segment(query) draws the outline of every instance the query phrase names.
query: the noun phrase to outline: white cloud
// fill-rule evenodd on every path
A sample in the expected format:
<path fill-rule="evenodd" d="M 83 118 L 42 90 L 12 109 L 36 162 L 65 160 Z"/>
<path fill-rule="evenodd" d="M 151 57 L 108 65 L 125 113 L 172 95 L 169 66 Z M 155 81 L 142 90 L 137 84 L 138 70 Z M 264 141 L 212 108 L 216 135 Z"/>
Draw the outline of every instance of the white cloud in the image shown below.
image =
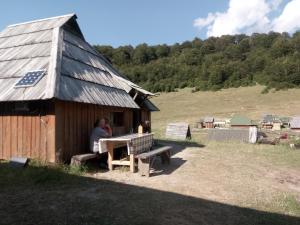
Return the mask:
<path fill-rule="evenodd" d="M 199 18 L 194 21 L 194 26 L 195 26 L 199 28 L 203 28 L 207 26 L 213 22 L 216 18 L 216 15 L 212 13 L 209 13 L 207 17 L 205 18 Z"/>
<path fill-rule="evenodd" d="M 300 0 L 293 0 L 288 3 L 287 4 L 283 10 L 280 16 L 274 19 L 272 23 L 272 28 L 274 31 L 283 32 L 293 32 L 298 28 L 300 28 L 300 10 L 299 12 L 300 6 Z"/>
<path fill-rule="evenodd" d="M 250 0 L 246 1 L 236 0 L 230 0 L 228 9 L 224 12 L 209 13 L 207 17 L 194 20 L 194 26 L 200 29 L 206 29 L 207 36 L 220 36 L 226 34 L 232 34 L 245 33 L 250 34 L 257 31 L 258 33 L 271 31 L 286 32 L 292 32 L 299 28 L 300 28 L 300 11 L 299 13 L 300 5 L 300 0 L 292 0 L 287 3 L 279 16 L 271 19 L 270 14 L 279 10 L 282 0 Z"/>

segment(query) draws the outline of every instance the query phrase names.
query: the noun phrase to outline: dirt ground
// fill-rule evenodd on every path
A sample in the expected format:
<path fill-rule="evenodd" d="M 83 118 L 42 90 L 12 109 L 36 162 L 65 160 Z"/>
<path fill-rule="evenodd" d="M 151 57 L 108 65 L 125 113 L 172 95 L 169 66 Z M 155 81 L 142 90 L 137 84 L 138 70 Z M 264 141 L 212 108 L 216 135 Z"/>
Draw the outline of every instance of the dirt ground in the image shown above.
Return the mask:
<path fill-rule="evenodd" d="M 300 224 L 300 192 L 299 188 L 300 180 L 300 151 L 287 149 L 282 146 L 254 145 L 238 143 L 213 143 L 197 144 L 196 142 L 184 143 L 174 141 L 165 143 L 173 146 L 171 165 L 162 165 L 158 159 L 154 166 L 155 171 L 150 178 L 140 177 L 138 173 L 132 173 L 120 168 L 111 172 L 90 168 L 90 172 L 82 174 L 72 170 L 72 167 L 55 167 L 32 164 L 25 169 L 13 169 L 4 162 L 0 163 L 0 225 L 7 225 L 15 224 L 22 225 L 60 225 L 64 224 L 93 225 L 145 225 L 159 224 L 206 225 L 296 225 Z"/>
<path fill-rule="evenodd" d="M 274 156 L 257 154 L 257 152 L 263 151 L 261 146 L 252 146 L 248 144 L 240 144 L 236 145 L 230 144 L 218 148 L 219 144 L 209 144 L 206 146 L 195 144 L 186 147 L 175 142 L 166 143 L 173 146 L 171 165 L 162 165 L 159 159 L 155 160 L 154 169 L 150 178 L 142 177 L 137 173 L 133 174 L 128 171 L 117 169 L 112 172 L 101 172 L 89 174 L 89 176 L 100 179 L 106 179 L 127 184 L 150 188 L 219 202 L 234 205 L 288 214 L 296 215 L 300 217 L 300 212 L 296 212 L 287 206 L 283 207 L 287 203 L 285 198 L 290 195 L 294 195 L 297 200 L 300 208 L 300 162 L 299 167 L 295 166 L 289 167 L 290 164 L 283 161 L 277 165 L 272 162 Z M 266 151 L 273 151 L 277 154 L 278 149 L 266 149 Z M 300 152 L 296 154 L 299 159 Z"/>

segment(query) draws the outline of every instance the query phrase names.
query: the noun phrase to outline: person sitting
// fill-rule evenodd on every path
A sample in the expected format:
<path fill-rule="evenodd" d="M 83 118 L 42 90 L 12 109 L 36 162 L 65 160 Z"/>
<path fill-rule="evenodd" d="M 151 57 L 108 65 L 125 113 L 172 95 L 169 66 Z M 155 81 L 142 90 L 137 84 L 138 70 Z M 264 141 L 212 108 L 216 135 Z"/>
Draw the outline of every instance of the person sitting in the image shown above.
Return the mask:
<path fill-rule="evenodd" d="M 143 133 L 151 133 L 151 127 L 149 119 L 148 121 L 147 119 L 144 123 L 143 129 Z"/>
<path fill-rule="evenodd" d="M 108 118 L 104 118 L 105 122 L 104 126 L 103 124 L 103 128 L 111 137 L 112 135 L 112 130 L 109 123 L 109 119 Z"/>
<path fill-rule="evenodd" d="M 94 129 L 92 131 L 90 138 L 90 150 L 95 153 L 98 153 L 99 151 L 99 139 L 102 138 L 107 138 L 112 136 L 112 130 L 109 124 L 105 122 L 107 121 L 104 118 L 100 120 L 98 119 L 97 119 L 94 125 Z"/>

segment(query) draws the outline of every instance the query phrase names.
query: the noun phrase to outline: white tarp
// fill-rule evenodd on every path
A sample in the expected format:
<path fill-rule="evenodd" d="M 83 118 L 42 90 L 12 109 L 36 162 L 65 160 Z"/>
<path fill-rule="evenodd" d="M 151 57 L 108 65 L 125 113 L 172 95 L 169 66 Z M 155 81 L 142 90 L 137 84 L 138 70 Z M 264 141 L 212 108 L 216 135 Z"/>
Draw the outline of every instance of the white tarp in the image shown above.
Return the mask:
<path fill-rule="evenodd" d="M 252 126 L 250 127 L 249 128 L 249 143 L 256 143 L 257 139 L 257 127 L 253 126 Z"/>

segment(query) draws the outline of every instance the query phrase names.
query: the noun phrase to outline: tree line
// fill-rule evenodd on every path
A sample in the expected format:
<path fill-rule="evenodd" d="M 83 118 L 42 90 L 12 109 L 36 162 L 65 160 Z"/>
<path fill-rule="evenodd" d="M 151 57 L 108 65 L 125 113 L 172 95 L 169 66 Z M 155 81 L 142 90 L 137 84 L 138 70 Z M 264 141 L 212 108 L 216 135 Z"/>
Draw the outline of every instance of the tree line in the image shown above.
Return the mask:
<path fill-rule="evenodd" d="M 126 76 L 132 81 L 153 92 L 167 92 L 174 91 L 178 88 L 192 87 L 196 90 L 218 90 L 224 88 L 246 86 L 260 84 L 266 86 L 265 93 L 271 88 L 275 88 L 276 90 L 299 87 L 300 85 L 300 31 L 293 34 L 271 32 L 267 34 L 261 34 L 255 33 L 250 36 L 246 35 L 226 35 L 219 37 L 211 37 L 205 40 L 197 38 L 191 41 L 187 41 L 170 45 L 165 44 L 152 46 L 145 44 L 141 44 L 134 47 L 130 46 L 122 46 L 115 48 L 109 46 L 97 45 L 93 46 L 112 63 L 122 74 Z"/>

